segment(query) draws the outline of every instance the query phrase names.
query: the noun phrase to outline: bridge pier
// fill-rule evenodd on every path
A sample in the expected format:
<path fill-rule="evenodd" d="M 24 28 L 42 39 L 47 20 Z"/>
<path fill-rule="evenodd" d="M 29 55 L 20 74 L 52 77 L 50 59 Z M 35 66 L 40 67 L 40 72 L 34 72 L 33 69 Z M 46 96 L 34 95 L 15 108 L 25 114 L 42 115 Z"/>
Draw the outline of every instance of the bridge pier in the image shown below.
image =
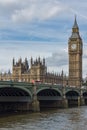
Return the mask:
<path fill-rule="evenodd" d="M 40 110 L 40 106 L 39 102 L 37 98 L 36 89 L 36 85 L 34 85 L 33 90 L 34 93 L 33 94 L 32 107 L 32 111 L 35 112 L 39 112 Z"/>
<path fill-rule="evenodd" d="M 32 104 L 32 111 L 35 112 L 39 112 L 40 110 L 39 101 L 37 100 L 35 101 L 33 101 Z"/>
<path fill-rule="evenodd" d="M 81 95 L 80 96 L 81 100 L 80 98 L 81 106 L 87 105 L 85 103 L 85 99 L 84 99 L 82 90 L 81 89 Z"/>
<path fill-rule="evenodd" d="M 65 87 L 63 87 L 62 94 L 63 98 L 62 99 L 62 104 L 63 108 L 68 108 L 68 99 L 66 98 L 65 91 Z"/>
<path fill-rule="evenodd" d="M 64 108 L 68 108 L 68 100 L 64 95 L 62 102 L 63 109 Z"/>
<path fill-rule="evenodd" d="M 84 106 L 85 104 L 85 100 L 83 96 L 79 97 L 82 98 L 80 100 L 81 104 L 79 105 Z"/>
<path fill-rule="evenodd" d="M 81 104 L 81 99 L 79 95 L 78 98 L 78 108 Z"/>

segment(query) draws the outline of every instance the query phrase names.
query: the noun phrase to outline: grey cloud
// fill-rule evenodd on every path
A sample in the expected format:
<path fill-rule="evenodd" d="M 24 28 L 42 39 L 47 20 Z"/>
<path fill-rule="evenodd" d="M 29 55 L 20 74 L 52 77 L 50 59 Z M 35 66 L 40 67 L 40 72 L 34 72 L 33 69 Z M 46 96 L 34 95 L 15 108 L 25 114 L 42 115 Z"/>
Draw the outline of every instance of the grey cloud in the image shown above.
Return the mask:
<path fill-rule="evenodd" d="M 56 0 L 52 1 L 53 0 L 47 0 L 45 3 L 44 0 L 36 1 L 32 1 L 32 2 L 29 0 L 28 2 L 27 0 L 27 5 L 24 7 L 20 9 L 16 10 L 15 11 L 12 16 L 12 20 L 15 22 L 21 22 L 35 20 L 43 20 L 48 19 L 56 15 L 57 13 L 62 11 L 63 9 L 61 6 Z M 25 3 L 24 4 L 25 6 Z"/>
<path fill-rule="evenodd" d="M 4 17 L 3 16 L 7 18 L 7 17 L 12 18 L 13 21 L 16 22 L 23 22 L 30 21 L 35 19 L 36 20 L 43 20 L 48 19 L 56 15 L 63 10 L 64 10 L 64 8 L 60 3 L 59 1 L 55 0 L 45 0 L 47 1 L 41 0 L 24 0 L 26 1 L 22 0 L 0 0 L 0 17 Z M 10 18 L 9 20 L 11 20 Z"/>
<path fill-rule="evenodd" d="M 48 66 L 55 66 L 53 67 L 63 66 L 68 64 L 68 57 L 67 53 L 63 51 L 59 51 L 58 53 L 53 53 L 51 57 L 47 57 L 46 60 Z"/>

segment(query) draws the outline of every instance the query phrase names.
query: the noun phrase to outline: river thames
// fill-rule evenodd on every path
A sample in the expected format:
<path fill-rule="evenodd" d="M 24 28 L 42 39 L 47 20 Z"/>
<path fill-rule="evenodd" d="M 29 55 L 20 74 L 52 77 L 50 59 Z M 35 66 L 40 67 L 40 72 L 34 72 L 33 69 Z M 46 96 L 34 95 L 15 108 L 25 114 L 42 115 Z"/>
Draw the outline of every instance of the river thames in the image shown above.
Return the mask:
<path fill-rule="evenodd" d="M 0 119 L 0 130 L 87 130 L 87 106 L 83 106 L 85 107 L 73 108 L 65 109 L 49 110 L 45 110 L 39 113 L 26 113 L 10 115 L 1 116 Z"/>

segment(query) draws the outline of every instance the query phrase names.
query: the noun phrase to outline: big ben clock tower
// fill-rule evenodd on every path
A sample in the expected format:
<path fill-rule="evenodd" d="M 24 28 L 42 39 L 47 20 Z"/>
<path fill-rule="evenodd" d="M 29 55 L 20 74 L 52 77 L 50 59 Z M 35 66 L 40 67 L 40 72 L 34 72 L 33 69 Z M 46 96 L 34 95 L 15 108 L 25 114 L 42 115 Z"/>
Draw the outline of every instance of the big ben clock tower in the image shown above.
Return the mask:
<path fill-rule="evenodd" d="M 70 38 L 69 39 L 68 45 L 69 59 L 69 86 L 81 87 L 82 77 L 82 59 L 83 45 L 82 40 L 79 34 L 79 28 L 76 20 L 76 16 L 75 19 L 74 24 L 72 28 L 72 33 Z"/>

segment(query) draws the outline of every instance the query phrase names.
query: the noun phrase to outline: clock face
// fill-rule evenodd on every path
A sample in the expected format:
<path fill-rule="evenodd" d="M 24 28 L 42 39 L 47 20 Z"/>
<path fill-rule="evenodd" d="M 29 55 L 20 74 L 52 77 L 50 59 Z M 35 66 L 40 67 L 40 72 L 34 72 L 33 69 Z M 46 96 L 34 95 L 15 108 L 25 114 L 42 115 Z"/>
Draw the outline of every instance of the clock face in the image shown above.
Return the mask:
<path fill-rule="evenodd" d="M 76 44 L 74 42 L 71 46 L 71 49 L 74 50 L 76 49 Z"/>

